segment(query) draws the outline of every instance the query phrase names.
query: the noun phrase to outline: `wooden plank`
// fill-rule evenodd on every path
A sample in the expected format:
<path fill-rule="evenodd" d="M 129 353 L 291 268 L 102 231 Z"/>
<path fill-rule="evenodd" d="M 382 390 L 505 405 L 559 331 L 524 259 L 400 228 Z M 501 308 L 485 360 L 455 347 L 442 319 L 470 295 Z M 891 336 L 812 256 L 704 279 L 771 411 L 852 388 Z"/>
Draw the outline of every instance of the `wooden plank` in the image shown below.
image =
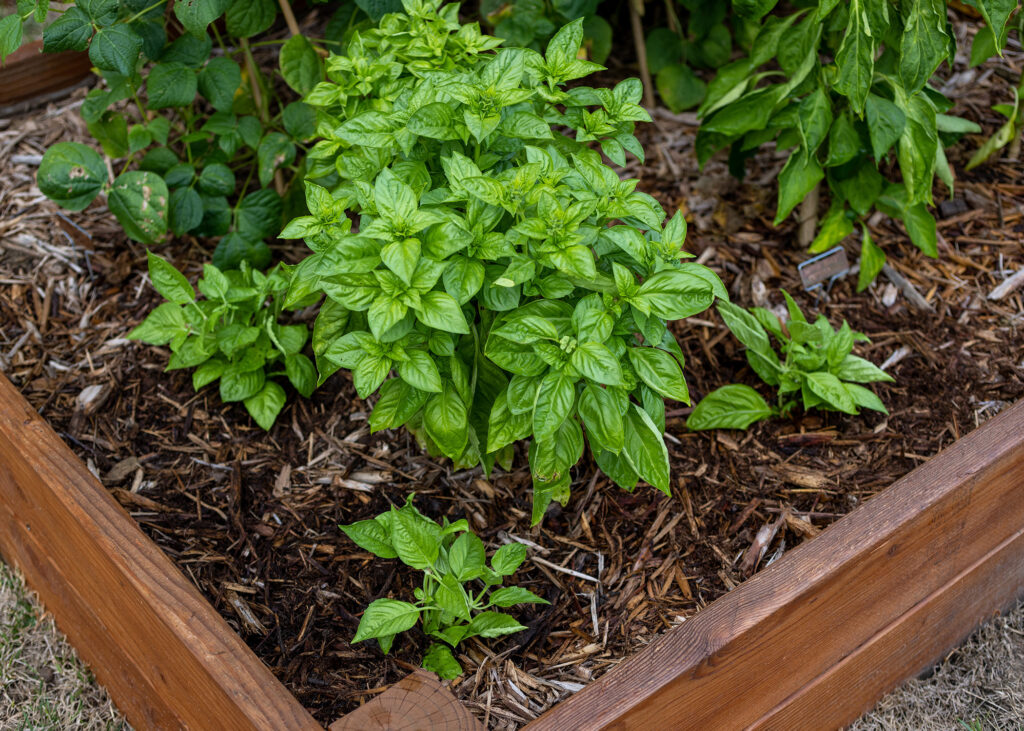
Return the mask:
<path fill-rule="evenodd" d="M 4 377 L 0 377 L 0 553 L 19 569 L 117 704 L 135 728 L 255 729 L 292 730 L 321 728 L 174 566 Z"/>
<path fill-rule="evenodd" d="M 880 696 L 967 634 L 983 616 L 1003 608 L 1024 586 L 1024 401 L 1003 412 L 807 543 L 792 552 L 528 726 L 534 730 L 664 728 L 753 728 L 816 729 L 837 727 L 854 719 Z"/>
<path fill-rule="evenodd" d="M 439 681 L 436 674 L 420 669 L 411 674 L 380 695 L 337 721 L 330 726 L 331 731 L 483 731 L 483 727 L 466 707 L 461 704 Z"/>
<path fill-rule="evenodd" d="M 3 76 L 3 83 L 0 83 L 0 106 L 12 104 L 73 86 L 91 74 L 91 63 L 86 52 L 68 51 L 46 54 L 42 53 L 42 40 L 24 45 L 6 59 L 6 63 L 0 72 Z"/>

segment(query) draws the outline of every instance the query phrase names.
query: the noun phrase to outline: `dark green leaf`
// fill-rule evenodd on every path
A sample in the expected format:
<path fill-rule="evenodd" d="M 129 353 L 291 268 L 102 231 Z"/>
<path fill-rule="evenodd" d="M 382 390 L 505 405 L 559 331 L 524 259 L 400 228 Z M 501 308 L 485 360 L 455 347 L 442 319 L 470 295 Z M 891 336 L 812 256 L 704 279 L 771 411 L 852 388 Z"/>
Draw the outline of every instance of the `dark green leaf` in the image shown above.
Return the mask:
<path fill-rule="evenodd" d="M 179 188 L 170 193 L 168 218 L 170 229 L 176 236 L 180 236 L 196 227 L 201 223 L 203 214 L 203 205 L 199 194 L 191 188 Z"/>
<path fill-rule="evenodd" d="M 61 16 L 44 29 L 43 37 L 44 43 L 44 52 L 51 53 L 70 50 L 83 51 L 88 47 L 88 43 L 93 33 L 93 29 L 90 19 L 80 8 L 73 6 L 67 8 Z"/>
<path fill-rule="evenodd" d="M 89 57 L 93 64 L 102 70 L 115 71 L 126 76 L 133 72 L 142 47 L 142 38 L 135 33 L 130 26 L 118 24 L 112 26 L 101 28 L 93 38 L 89 46 Z"/>
<path fill-rule="evenodd" d="M 190 105 L 195 97 L 197 89 L 197 80 L 195 72 L 191 69 L 179 63 L 158 63 L 153 66 L 147 79 L 147 95 L 148 99 L 147 108 L 152 109 L 159 109 L 171 107 L 184 107 Z"/>
<path fill-rule="evenodd" d="M 227 9 L 225 19 L 227 32 L 232 36 L 246 38 L 262 33 L 272 26 L 278 12 L 278 3 L 274 0 L 233 0 Z"/>
<path fill-rule="evenodd" d="M 235 94 L 241 83 L 241 70 L 238 64 L 230 59 L 223 57 L 217 57 L 211 59 L 199 73 L 198 78 L 198 90 L 210 103 L 216 110 L 229 111 L 232 107 Z"/>
<path fill-rule="evenodd" d="M 80 143 L 68 142 L 58 142 L 47 149 L 40 164 L 37 176 L 37 182 L 41 192 L 65 208 L 76 211 L 86 208 L 101 190 L 107 178 L 107 170 L 102 157 L 94 150 Z"/>
<path fill-rule="evenodd" d="M 185 28 L 192 34 L 196 36 L 205 36 L 207 26 L 222 15 L 228 7 L 230 0 L 175 0 L 173 8 L 175 15 Z"/>
<path fill-rule="evenodd" d="M 315 50 L 309 40 L 303 36 L 297 35 L 292 37 L 282 46 L 279 60 L 282 76 L 292 89 L 301 94 L 307 94 L 322 78 L 321 62 Z M 248 0 L 236 0 L 236 2 L 245 2 Z"/>
<path fill-rule="evenodd" d="M 259 144 L 257 152 L 259 167 L 258 177 L 262 186 L 268 186 L 273 179 L 275 170 L 281 167 L 289 165 L 294 161 L 296 153 L 296 147 L 287 136 L 278 132 L 270 132 L 263 137 Z"/>

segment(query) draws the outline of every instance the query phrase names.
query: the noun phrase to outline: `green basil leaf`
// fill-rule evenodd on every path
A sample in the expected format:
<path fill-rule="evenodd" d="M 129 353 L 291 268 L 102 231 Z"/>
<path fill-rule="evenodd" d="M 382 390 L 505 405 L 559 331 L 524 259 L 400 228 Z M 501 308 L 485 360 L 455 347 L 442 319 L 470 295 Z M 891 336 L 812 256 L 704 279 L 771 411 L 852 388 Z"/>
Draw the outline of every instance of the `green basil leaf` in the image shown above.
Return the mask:
<path fill-rule="evenodd" d="M 889 413 L 880 399 L 876 394 L 869 389 L 859 385 L 851 383 L 845 383 L 844 387 L 857 407 L 868 408 L 885 414 Z"/>
<path fill-rule="evenodd" d="M 546 604 L 551 603 L 526 589 L 512 586 L 495 590 L 489 597 L 489 605 L 501 607 L 509 607 L 521 604 L 533 603 Z"/>
<path fill-rule="evenodd" d="M 662 436 L 648 414 L 635 404 L 631 404 L 624 416 L 624 447 L 622 453 L 633 470 L 644 480 L 667 495 L 671 495 L 670 482 L 670 472 L 667 449 Z"/>
<path fill-rule="evenodd" d="M 501 391 L 495 399 L 489 415 L 486 448 L 487 453 L 495 452 L 506 446 L 527 437 L 533 432 L 532 411 L 532 399 L 530 411 L 513 413 L 509 410 L 508 401 L 508 391 Z"/>
<path fill-rule="evenodd" d="M 413 511 L 405 508 L 401 509 L 391 508 L 391 542 L 401 561 L 410 567 L 422 570 L 432 566 L 438 558 L 441 535 L 441 529 L 437 524 Z"/>
<path fill-rule="evenodd" d="M 589 438 L 602 449 L 618 454 L 624 446 L 624 428 L 622 414 L 616 401 L 609 390 L 593 384 L 588 384 L 583 390 L 579 400 L 578 411 Z"/>
<path fill-rule="evenodd" d="M 593 382 L 615 386 L 622 384 L 622 374 L 619 362 L 609 349 L 603 344 L 596 342 L 585 342 L 578 345 L 571 355 L 570 362 L 580 373 Z"/>
<path fill-rule="evenodd" d="M 293 387 L 304 397 L 309 398 L 317 386 L 317 371 L 312 361 L 306 356 L 300 353 L 287 355 L 285 360 L 286 374 Z"/>
<path fill-rule="evenodd" d="M 412 350 L 407 352 L 408 360 L 398 363 L 398 372 L 401 378 L 412 386 L 419 390 L 427 392 L 438 393 L 442 392 L 442 381 L 436 365 L 433 359 L 425 350 Z"/>
<path fill-rule="evenodd" d="M 436 674 L 443 680 L 453 680 L 463 673 L 463 669 L 454 657 L 451 650 L 445 645 L 433 643 L 424 656 L 422 663 L 423 668 Z"/>
<path fill-rule="evenodd" d="M 517 542 L 502 545 L 494 554 L 491 559 L 491 566 L 496 573 L 502 576 L 508 576 L 514 574 L 524 561 L 527 555 L 527 551 L 525 546 Z"/>
<path fill-rule="evenodd" d="M 838 378 L 830 373 L 820 372 L 814 372 L 805 375 L 805 381 L 809 389 L 826 403 L 843 412 L 851 414 L 857 414 L 855 403 Z"/>
<path fill-rule="evenodd" d="M 857 291 L 862 292 L 868 287 L 885 265 L 886 257 L 882 249 L 875 244 L 866 227 L 862 226 L 861 250 L 860 259 L 860 270 L 858 276 Z"/>
<path fill-rule="evenodd" d="M 551 371 L 541 381 L 533 414 L 533 430 L 535 438 L 542 442 L 551 439 L 562 424 L 569 416 L 573 408 L 575 397 L 575 382 L 562 372 Z"/>
<path fill-rule="evenodd" d="M 466 637 L 478 636 L 486 638 L 492 638 L 516 633 L 527 629 L 511 616 L 491 611 L 485 611 L 475 616 L 469 625 Z"/>
<path fill-rule="evenodd" d="M 732 384 L 719 388 L 705 396 L 697 405 L 687 420 L 686 427 L 692 430 L 725 429 L 746 429 L 753 423 L 767 418 L 772 415 L 772 410 L 758 393 L 748 386 L 739 384 Z"/>
<path fill-rule="evenodd" d="M 884 381 L 885 382 L 894 382 L 893 378 L 869 361 L 858 356 L 847 354 L 835 372 L 836 376 L 843 380 L 864 383 Z"/>
<path fill-rule="evenodd" d="M 467 581 L 477 577 L 486 565 L 486 558 L 484 544 L 477 536 L 469 532 L 460 535 L 448 550 L 448 560 L 449 566 L 456 579 L 460 581 Z"/>
<path fill-rule="evenodd" d="M 221 400 L 225 402 L 242 401 L 255 395 L 261 391 L 265 383 L 265 374 L 262 368 L 253 370 L 243 371 L 234 366 L 229 366 L 221 376 L 219 390 Z"/>
<path fill-rule="evenodd" d="M 458 334 L 468 334 L 470 331 L 464 315 L 457 301 L 450 295 L 444 292 L 432 291 L 422 295 L 420 307 L 416 309 L 417 319 L 427 326 Z"/>
<path fill-rule="evenodd" d="M 468 439 L 468 415 L 466 405 L 452 384 L 446 381 L 441 393 L 435 394 L 428 399 L 424 408 L 424 426 L 427 433 L 434 441 L 445 455 L 453 459 L 459 457 L 465 449 Z"/>
<path fill-rule="evenodd" d="M 245 407 L 257 424 L 266 431 L 270 430 L 286 401 L 286 396 L 283 388 L 275 382 L 268 380 L 258 393 L 244 400 Z"/>
<path fill-rule="evenodd" d="M 139 340 L 152 345 L 164 345 L 179 337 L 183 337 L 189 333 L 181 307 L 171 302 L 166 302 L 155 308 L 140 325 L 136 326 L 128 335 L 128 339 Z"/>
<path fill-rule="evenodd" d="M 641 380 L 657 393 L 666 398 L 670 398 L 688 404 L 690 400 L 687 386 L 679 364 L 670 354 L 663 350 L 647 347 L 649 348 L 628 348 L 629 359 Z"/>
<path fill-rule="evenodd" d="M 369 605 L 361 618 L 356 634 L 352 639 L 353 643 L 369 639 L 390 636 L 394 635 L 412 628 L 419 618 L 420 611 L 414 604 L 391 599 L 384 598 L 376 600 Z"/>
<path fill-rule="evenodd" d="M 369 519 L 346 525 L 339 526 L 346 536 L 360 547 L 381 558 L 388 559 L 397 557 L 398 555 L 391 543 L 389 532 L 381 522 L 377 520 Z"/>

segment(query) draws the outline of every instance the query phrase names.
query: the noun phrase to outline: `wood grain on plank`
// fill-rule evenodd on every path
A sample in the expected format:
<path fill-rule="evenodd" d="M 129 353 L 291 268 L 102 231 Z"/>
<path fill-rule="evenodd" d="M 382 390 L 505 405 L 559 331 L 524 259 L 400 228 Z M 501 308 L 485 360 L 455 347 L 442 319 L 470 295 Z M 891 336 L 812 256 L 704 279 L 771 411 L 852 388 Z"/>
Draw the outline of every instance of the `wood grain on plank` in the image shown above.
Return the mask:
<path fill-rule="evenodd" d="M 135 728 L 252 729 L 321 729 L 311 717 L 195 589 L 4 377 L 0 377 L 0 554 L 22 571 L 31 587 Z"/>
<path fill-rule="evenodd" d="M 717 601 L 527 727 L 536 730 L 616 728 L 730 729 L 755 728 L 816 729 L 839 727 L 870 707 L 882 694 L 923 667 L 966 634 L 987 614 L 1004 608 L 1024 587 L 1024 422 L 1023 401 L 986 423 L 823 532 Z"/>
<path fill-rule="evenodd" d="M 41 41 L 27 44 L 8 57 L 0 73 L 3 77 L 3 83 L 0 83 L 0 105 L 12 104 L 73 86 L 91 74 L 91 63 L 86 52 L 71 51 L 43 54 Z"/>
<path fill-rule="evenodd" d="M 391 687 L 383 693 L 337 721 L 330 726 L 330 731 L 484 731 L 482 727 L 469 710 L 458 701 L 439 681 L 436 675 L 422 669 L 416 671 Z"/>

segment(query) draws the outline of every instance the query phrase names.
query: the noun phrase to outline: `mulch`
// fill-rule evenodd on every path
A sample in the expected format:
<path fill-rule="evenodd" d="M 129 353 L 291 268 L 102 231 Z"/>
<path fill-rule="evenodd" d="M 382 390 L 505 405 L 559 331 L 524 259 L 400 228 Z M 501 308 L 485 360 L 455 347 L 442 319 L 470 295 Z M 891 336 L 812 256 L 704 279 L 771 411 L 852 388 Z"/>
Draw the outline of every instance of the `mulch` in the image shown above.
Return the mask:
<path fill-rule="evenodd" d="M 839 281 L 824 299 L 802 291 L 796 266 L 808 256 L 796 244 L 795 224 L 772 228 L 774 179 L 785 159 L 767 150 L 754 159 L 745 181 L 733 180 L 718 160 L 697 172 L 691 117 L 662 114 L 643 130 L 649 163 L 629 171 L 668 207 L 685 206 L 691 225 L 688 248 L 723 277 L 736 302 L 779 307 L 783 286 L 812 314 L 823 312 L 836 326 L 843 319 L 873 339 L 855 352 L 885 366 L 897 382 L 876 387 L 890 413 L 855 416 L 818 412 L 757 425 L 746 432 L 688 433 L 684 404 L 669 403 L 667 434 L 674 484 L 671 498 L 643 485 L 631 494 L 614 487 L 587 458 L 574 471 L 573 498 L 530 529 L 531 484 L 523 452 L 510 472 L 453 471 L 449 462 L 428 457 L 404 430 L 369 435 L 366 403 L 357 398 L 347 376 L 335 376 L 309 400 L 292 398 L 269 434 L 259 429 L 240 406 L 221 403 L 213 387 L 194 393 L 188 373 L 163 373 L 168 351 L 123 339 L 159 300 L 145 279 L 145 249 L 125 238 L 103 205 L 63 215 L 34 186 L 35 165 L 48 144 L 88 138 L 76 112 L 82 90 L 70 99 L 0 125 L 0 368 L 318 721 L 330 723 L 416 668 L 428 641 L 411 631 L 384 657 L 374 643 L 349 644 L 363 607 L 382 595 L 410 599 L 417 576 L 395 561 L 378 560 L 347 541 L 337 525 L 370 517 L 415 492 L 418 509 L 435 518 L 465 518 L 492 549 L 509 540 L 526 544 L 530 555 L 515 581 L 552 602 L 516 611 L 528 630 L 499 642 L 472 641 L 457 653 L 467 671 L 452 688 L 492 728 L 516 728 L 584 685 L 916 467 L 1024 393 L 1024 302 L 1020 288 L 994 300 L 988 295 L 1024 264 L 1024 182 L 1019 161 L 1000 160 L 964 175 L 962 165 L 981 137 L 948 151 L 959 172 L 955 199 L 940 209 L 940 258 L 928 259 L 912 248 L 899 224 L 875 216 L 870 231 L 904 281 L 899 287 L 882 276 L 866 293 L 854 293 L 855 273 Z M 727 382 L 758 383 L 716 312 L 711 311 L 675 325 L 694 399 Z M 1010 82 L 989 69 L 957 69 L 948 82 L 959 111 L 992 132 L 999 121 L 989 108 Z M 211 248 L 189 237 L 158 250 L 196 278 Z M 911 287 L 935 310 L 913 308 L 904 294 Z M 280 248 L 280 256 L 294 261 L 302 249 Z"/>

